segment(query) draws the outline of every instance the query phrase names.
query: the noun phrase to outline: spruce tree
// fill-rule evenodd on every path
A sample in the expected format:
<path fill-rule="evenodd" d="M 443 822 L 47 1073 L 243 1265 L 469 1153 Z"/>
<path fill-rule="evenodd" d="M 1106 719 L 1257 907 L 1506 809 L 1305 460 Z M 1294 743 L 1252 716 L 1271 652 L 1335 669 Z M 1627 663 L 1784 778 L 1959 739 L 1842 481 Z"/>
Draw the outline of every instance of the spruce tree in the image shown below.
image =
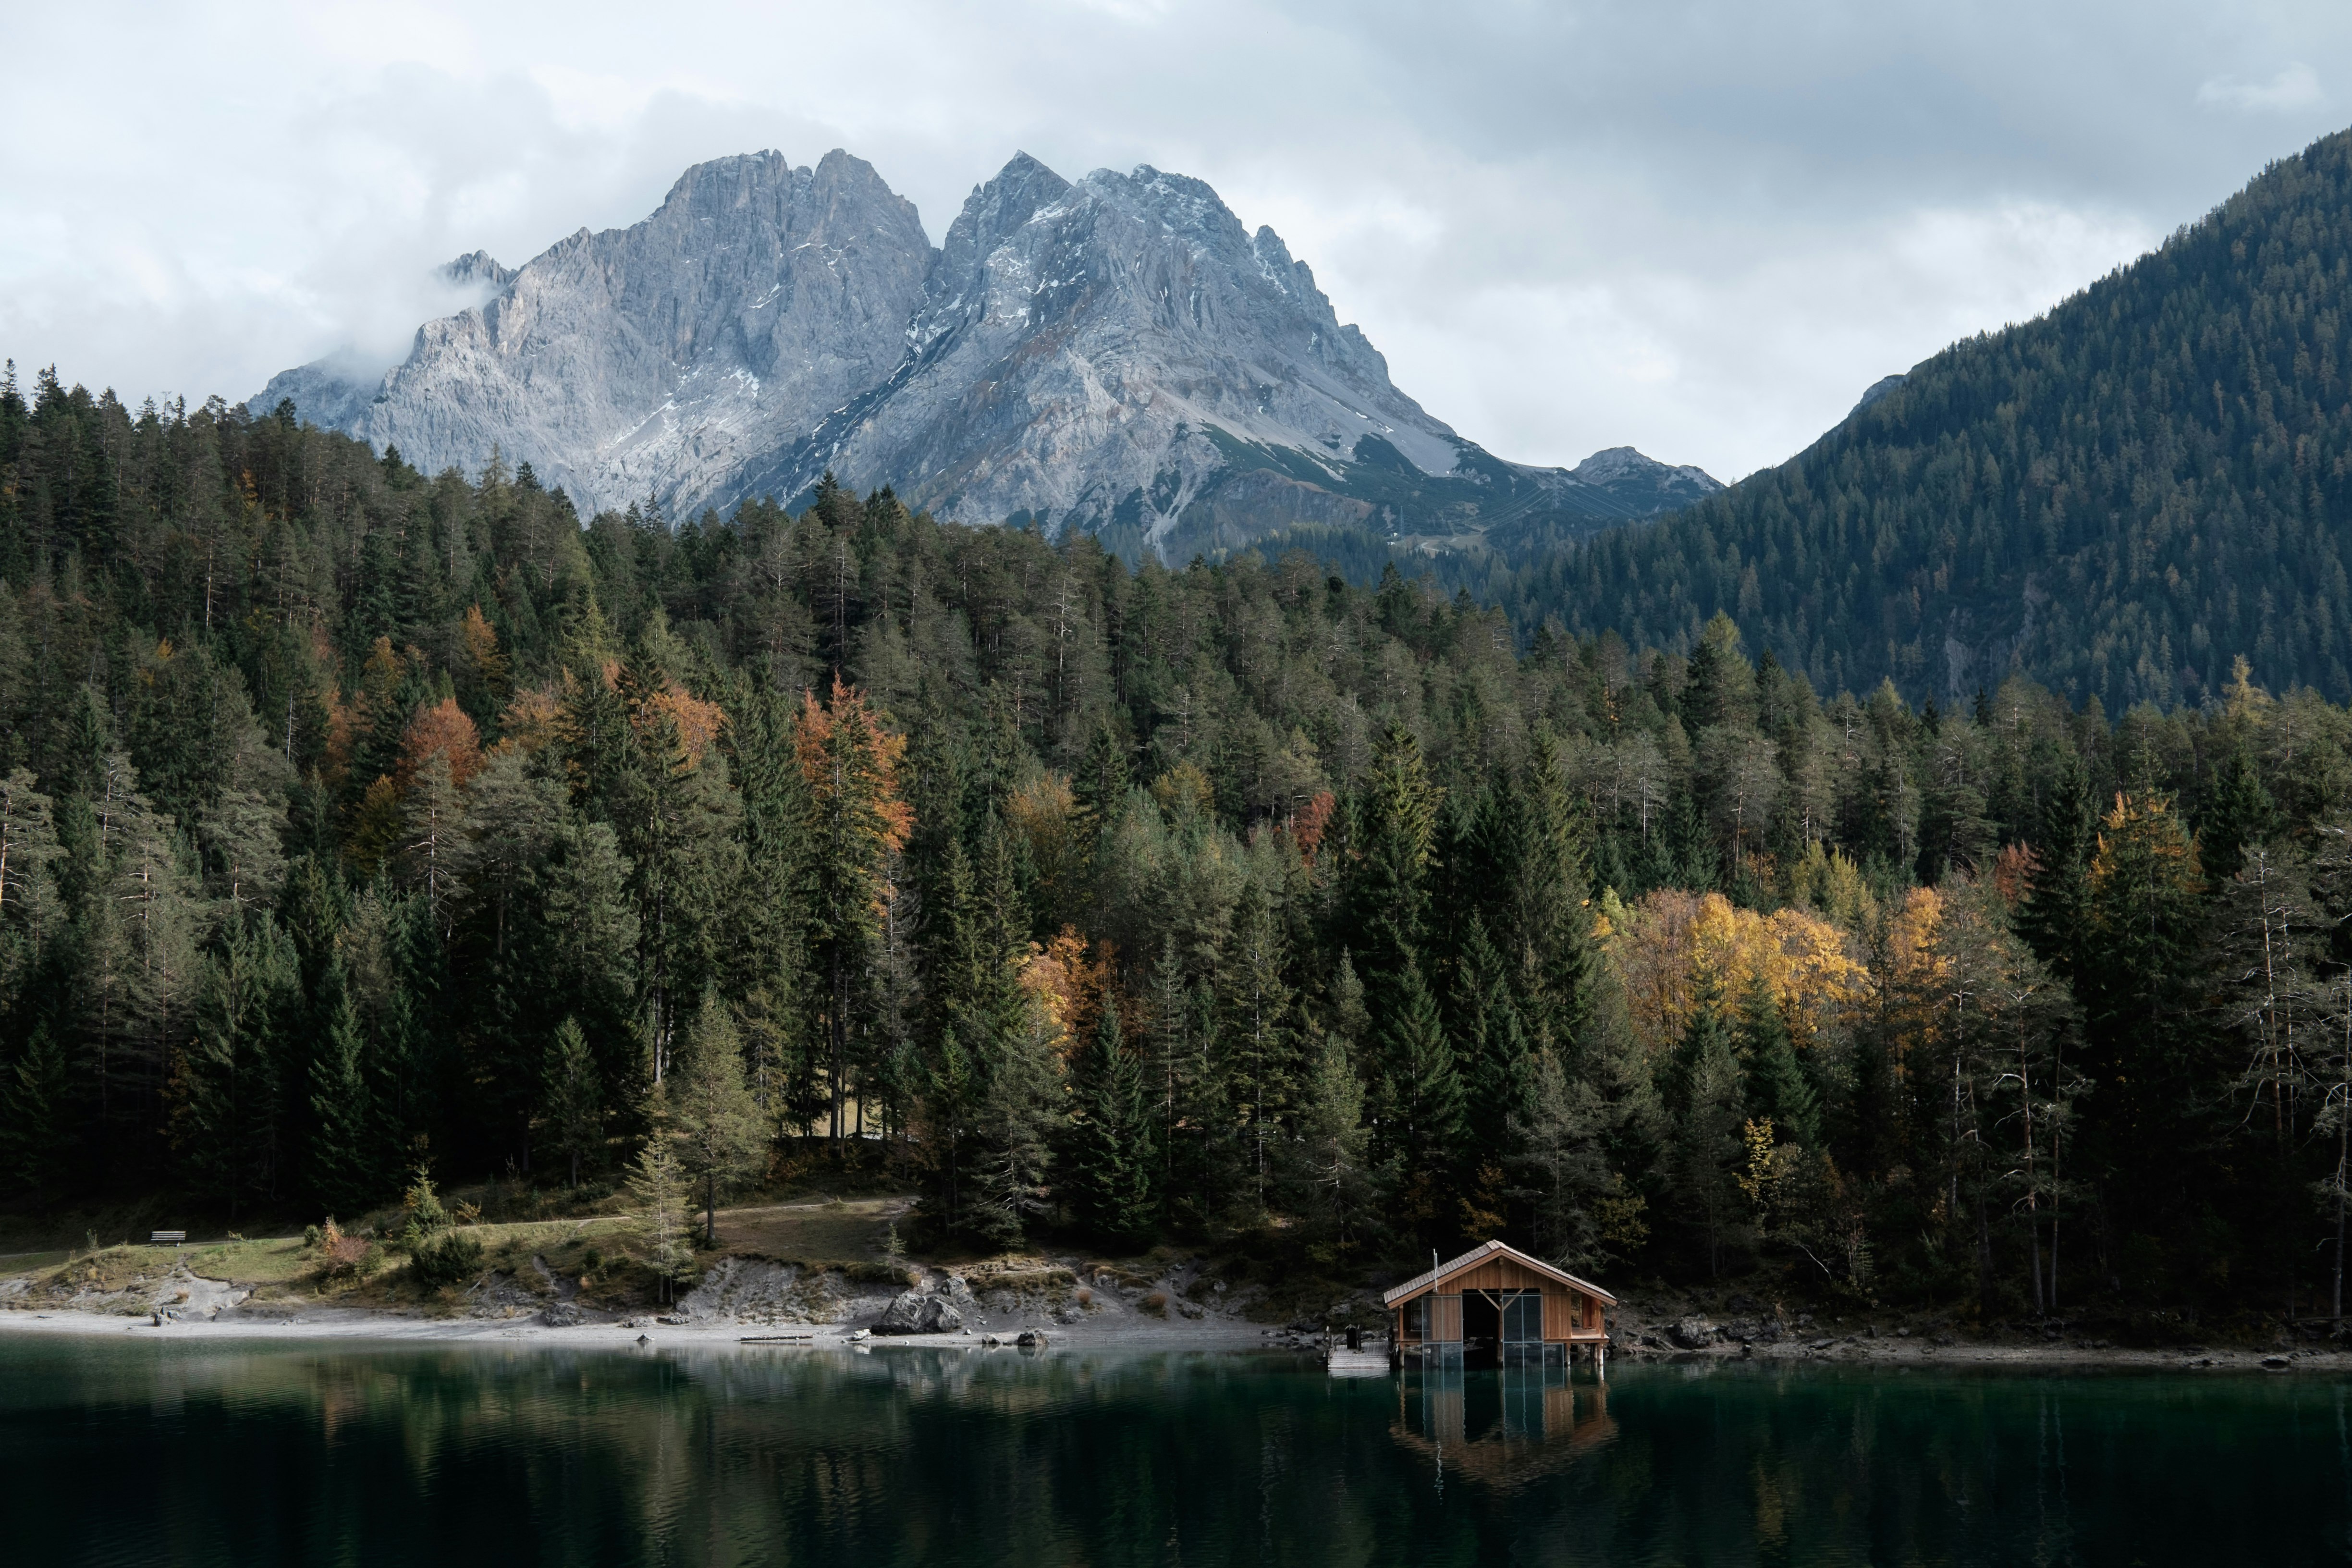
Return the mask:
<path fill-rule="evenodd" d="M 1358 1251 L 1376 1227 L 1377 1216 L 1371 1203 L 1370 1135 L 1363 1119 L 1367 1096 L 1345 1037 L 1326 1034 L 1309 1047 L 1295 1115 L 1296 1141 L 1288 1146 L 1291 1169 L 1290 1195 L 1297 1209 L 1307 1215 L 1310 1254 L 1326 1266 L 1342 1265 Z"/>
<path fill-rule="evenodd" d="M 1288 1103 L 1294 1069 L 1291 992 L 1283 976 L 1288 957 L 1279 919 L 1262 888 L 1253 882 L 1244 887 L 1234 912 L 1233 930 L 1223 949 L 1216 990 L 1220 1009 L 1218 1037 L 1229 1063 L 1230 1118 L 1245 1131 L 1254 1208 L 1263 1214 L 1271 1173 L 1272 1149 L 1280 1138 L 1279 1121 Z"/>
<path fill-rule="evenodd" d="M 1511 1129 L 1518 1152 L 1516 1170 L 1532 1209 L 1531 1243 L 1538 1255 L 1571 1267 L 1591 1267 L 1607 1256 L 1598 1223 L 1600 1205 L 1613 1190 L 1603 1140 L 1608 1112 L 1591 1083 L 1568 1074 L 1557 1051 L 1546 1050 L 1531 1065 L 1527 1113 Z"/>
<path fill-rule="evenodd" d="M 1381 1029 L 1381 1052 L 1386 1064 L 1383 1098 L 1384 1159 L 1400 1196 L 1399 1213 L 1427 1240 L 1441 1243 L 1452 1239 L 1452 1219 L 1457 1193 L 1464 1119 L 1464 1091 L 1458 1068 L 1435 1002 L 1423 981 L 1418 963 L 1408 958 L 1391 992 L 1394 999 Z"/>
<path fill-rule="evenodd" d="M 1074 1208 L 1082 1226 L 1108 1242 L 1139 1247 L 1148 1242 L 1157 1222 L 1158 1198 L 1152 1179 L 1156 1165 L 1148 1087 L 1141 1062 L 1124 1047 L 1116 999 L 1106 999 L 1094 1041 L 1085 1054 L 1076 1087 L 1079 1120 L 1075 1123 L 1070 1178 Z"/>
<path fill-rule="evenodd" d="M 190 1185 L 224 1203 L 232 1221 L 247 1199 L 266 1197 L 274 1187 L 284 1130 L 280 1115 L 283 1070 L 299 1013 L 298 959 L 292 943 L 270 915 L 263 914 L 250 924 L 227 926 L 209 952 L 198 990 L 194 1029 L 170 1089 L 173 1142 Z"/>
<path fill-rule="evenodd" d="M 37 1025 L 16 1057 L 0 1059 L 0 1172 L 16 1190 L 37 1195 L 58 1193 L 68 1174 L 74 1144 L 70 1068 L 66 1054 L 47 1025 Z"/>
<path fill-rule="evenodd" d="M 1736 1241 L 1741 1229 L 1738 1178 L 1745 1167 L 1744 1128 L 1748 1120 L 1742 1073 L 1730 1029 L 1718 1004 L 1710 996 L 1694 1013 L 1674 1060 L 1675 1092 L 1668 1098 L 1668 1110 L 1674 1120 L 1671 1167 L 1674 1197 L 1711 1278 L 1720 1276 L 1727 1248 Z"/>
<path fill-rule="evenodd" d="M 375 1110 L 367 1082 L 364 1032 L 343 966 L 337 960 L 328 971 L 329 993 L 320 1010 L 325 1026 L 314 1043 L 306 1088 L 308 1110 L 306 1185 L 313 1199 L 330 1213 L 362 1214 L 383 1192 L 382 1172 L 375 1163 Z"/>
<path fill-rule="evenodd" d="M 2032 847 L 2034 861 L 2029 890 L 2018 915 L 2018 927 L 2042 962 L 2071 981 L 2077 974 L 2086 900 L 2086 878 L 2095 845 L 2096 817 L 2086 769 L 2080 756 L 2070 752 L 2063 761 L 2042 814 L 2040 837 Z"/>
<path fill-rule="evenodd" d="M 2249 848 L 2269 838 L 2275 830 L 2279 813 L 2263 783 L 2248 748 L 2242 742 L 2231 747 L 2216 772 L 2197 833 L 2200 864 L 2217 887 L 2237 874 Z"/>
<path fill-rule="evenodd" d="M 585 1036 L 575 1018 L 567 1016 L 553 1033 L 542 1078 L 541 1121 L 552 1149 L 567 1160 L 569 1185 L 579 1186 L 583 1163 L 593 1160 L 602 1148 L 604 1117 L 598 1068 Z"/>
<path fill-rule="evenodd" d="M 1108 713 L 1098 716 L 1088 731 L 1085 755 L 1072 782 L 1073 795 L 1089 835 L 1099 836 L 1124 804 L 1131 783 L 1130 743 L 1117 716 Z"/>
<path fill-rule="evenodd" d="M 994 1247 L 1010 1247 L 1021 1242 L 1026 1227 L 1048 1215 L 1054 1208 L 1050 1167 L 1066 1117 L 1061 1069 L 1044 1021 L 1032 1013 L 1017 1026 L 1002 1029 L 991 1045 L 975 1126 L 979 1148 L 975 1199 L 970 1210 L 977 1234 Z"/>
<path fill-rule="evenodd" d="M 1484 922 L 1473 914 L 1469 921 L 1456 970 L 1452 1013 L 1454 1052 L 1464 1086 L 1466 1149 L 1472 1162 L 1502 1165 L 1514 1159 L 1513 1127 L 1527 1122 L 1534 1113 L 1531 1051 L 1520 1015 L 1507 980 L 1505 963 L 1487 936 Z"/>
<path fill-rule="evenodd" d="M 1783 1140 L 1811 1148 L 1818 1146 L 1820 1129 L 1820 1100 L 1801 1064 L 1780 1003 L 1760 978 L 1752 984 L 1741 1006 L 1738 1049 L 1745 1073 L 1744 1094 L 1748 1114 L 1769 1119 Z"/>
<path fill-rule="evenodd" d="M 1360 958 L 1376 994 L 1397 984 L 1408 957 L 1419 957 L 1426 942 L 1430 900 L 1429 883 L 1442 793 L 1429 781 L 1418 740 L 1401 724 L 1391 724 L 1383 733 L 1356 806 L 1344 890 L 1349 945 Z"/>

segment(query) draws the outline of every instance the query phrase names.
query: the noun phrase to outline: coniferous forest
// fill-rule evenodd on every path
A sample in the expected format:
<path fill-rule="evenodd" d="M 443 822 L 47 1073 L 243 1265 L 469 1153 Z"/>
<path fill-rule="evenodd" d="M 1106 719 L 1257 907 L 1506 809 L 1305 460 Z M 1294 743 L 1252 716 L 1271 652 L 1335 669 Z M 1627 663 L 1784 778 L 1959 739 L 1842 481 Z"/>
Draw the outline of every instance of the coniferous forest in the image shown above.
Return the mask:
<path fill-rule="evenodd" d="M 1347 1275 L 1496 1235 L 1575 1266 L 1704 1280 L 1774 1268 L 1802 1289 L 1971 1304 L 1989 1317 L 2082 1310 L 2339 1311 L 2352 1053 L 2352 715 L 2306 687 L 2265 690 L 2242 664 L 2189 703 L 2105 712 L 2015 679 L 1946 705 L 1816 687 L 1718 615 L 1677 653 L 1538 627 L 1395 574 L 1357 587 L 1307 553 L 1131 570 L 1087 538 L 936 524 L 881 492 L 675 521 L 635 510 L 583 520 L 523 467 L 433 477 L 278 413 L 142 405 L 12 374 L 0 396 L 0 1191 L 24 1215 L 160 1189 L 227 1222 L 353 1215 L 395 1196 L 413 1170 L 601 1190 L 662 1165 L 708 1205 L 837 1142 L 882 1152 L 922 1199 L 928 1234 L 995 1247 L 1060 1236 L 1137 1251 L 1159 1240 L 1262 1247 Z"/>
<path fill-rule="evenodd" d="M 2032 321 L 1956 342 L 1793 458 L 1660 521 L 1554 549 L 1541 529 L 1443 563 L 1450 580 L 1511 611 L 1524 632 L 1558 615 L 1571 630 L 1687 650 L 1712 615 L 1730 615 L 1757 651 L 1768 648 L 1824 691 L 1892 679 L 1910 697 L 1952 705 L 2017 668 L 2076 703 L 2201 705 L 2224 701 L 2235 658 L 2249 658 L 2257 679 L 2352 701 L 2352 553 L 2341 524 L 2352 497 L 2352 132 L 2276 163 L 2212 213 Z"/>

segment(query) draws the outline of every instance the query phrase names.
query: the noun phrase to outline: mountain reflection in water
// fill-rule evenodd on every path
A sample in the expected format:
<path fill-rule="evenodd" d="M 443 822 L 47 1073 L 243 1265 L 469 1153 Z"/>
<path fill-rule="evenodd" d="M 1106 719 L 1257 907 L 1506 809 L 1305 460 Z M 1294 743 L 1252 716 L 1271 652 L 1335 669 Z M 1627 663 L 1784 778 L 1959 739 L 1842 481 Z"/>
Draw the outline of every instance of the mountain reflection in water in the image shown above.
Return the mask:
<path fill-rule="evenodd" d="M 194 1337 L 0 1338 L 0 1512 L 11 1563 L 157 1564 L 879 1564 L 1979 1563 L 2342 1563 L 2352 1547 L 2352 1385 L 2311 1376 L 2212 1377 L 1659 1365 L 1617 1368 L 1604 1387 L 1585 1369 L 1332 1379 L 1309 1357 L 882 1350 L 869 1355 L 744 1346 L 622 1350 L 207 1343 Z"/>

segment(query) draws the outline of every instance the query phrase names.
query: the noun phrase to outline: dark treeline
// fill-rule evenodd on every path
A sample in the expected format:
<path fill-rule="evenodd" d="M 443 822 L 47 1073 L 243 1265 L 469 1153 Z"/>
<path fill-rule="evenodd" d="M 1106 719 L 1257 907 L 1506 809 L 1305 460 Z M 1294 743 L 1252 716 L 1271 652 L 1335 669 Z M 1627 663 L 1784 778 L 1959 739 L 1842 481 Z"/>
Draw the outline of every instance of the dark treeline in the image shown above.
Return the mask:
<path fill-rule="evenodd" d="M 1307 555 L 1131 571 L 1086 539 L 947 525 L 828 487 L 798 516 L 762 504 L 678 524 L 636 511 L 581 521 L 524 468 L 431 478 L 280 414 L 123 406 L 43 377 L 0 397 L 0 1161 L 18 1207 L 167 1189 L 223 1215 L 358 1214 L 395 1195 L 412 1168 L 605 1188 L 652 1143 L 671 1151 L 706 1205 L 731 1180 L 864 1134 L 905 1164 L 934 1227 L 1003 1245 L 1041 1231 L 1118 1244 L 1256 1237 L 1337 1268 L 1499 1233 L 1570 1262 L 1706 1276 L 1767 1264 L 1829 1289 L 2070 1311 L 2090 1301 L 2329 1310 L 2344 1160 L 2352 717 L 2306 690 L 2273 698 L 2242 678 L 2205 706 L 2104 716 L 2015 680 L 1954 711 L 1816 690 L 1717 619 L 1685 658 L 1544 630 L 1523 645 L 1502 615 L 1390 575 L 1367 592 Z"/>
<path fill-rule="evenodd" d="M 2078 704 L 2095 695 L 2114 711 L 2143 700 L 2168 706 L 2220 700 L 2237 656 L 2273 689 L 2310 684 L 2340 702 L 2352 698 L 2352 551 L 2343 524 L 2352 496 L 2352 136 L 2343 132 L 2273 165 L 2211 214 L 2032 322 L 1961 342 L 1915 368 L 1903 386 L 1843 422 L 1802 454 L 1660 522 L 1619 530 L 1571 545 L 1496 537 L 1494 549 L 1447 562 L 1449 576 L 1527 626 L 1556 615 L 1576 631 L 1616 630 L 1633 643 L 1686 649 L 1717 612 L 1822 689 L 1868 689 L 1890 676 L 1915 700 L 1932 695 L 1948 705 L 2016 668 Z"/>

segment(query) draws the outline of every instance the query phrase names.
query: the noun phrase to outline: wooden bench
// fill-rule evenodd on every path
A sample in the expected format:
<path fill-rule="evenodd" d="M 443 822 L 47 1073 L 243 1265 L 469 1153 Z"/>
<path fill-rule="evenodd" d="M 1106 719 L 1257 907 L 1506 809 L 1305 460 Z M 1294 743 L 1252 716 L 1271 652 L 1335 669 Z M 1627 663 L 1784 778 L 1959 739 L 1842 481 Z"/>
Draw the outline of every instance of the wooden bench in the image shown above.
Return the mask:
<path fill-rule="evenodd" d="M 186 1232 L 183 1230 L 155 1230 L 151 1232 L 150 1245 L 173 1244 L 175 1247 L 186 1241 Z"/>

